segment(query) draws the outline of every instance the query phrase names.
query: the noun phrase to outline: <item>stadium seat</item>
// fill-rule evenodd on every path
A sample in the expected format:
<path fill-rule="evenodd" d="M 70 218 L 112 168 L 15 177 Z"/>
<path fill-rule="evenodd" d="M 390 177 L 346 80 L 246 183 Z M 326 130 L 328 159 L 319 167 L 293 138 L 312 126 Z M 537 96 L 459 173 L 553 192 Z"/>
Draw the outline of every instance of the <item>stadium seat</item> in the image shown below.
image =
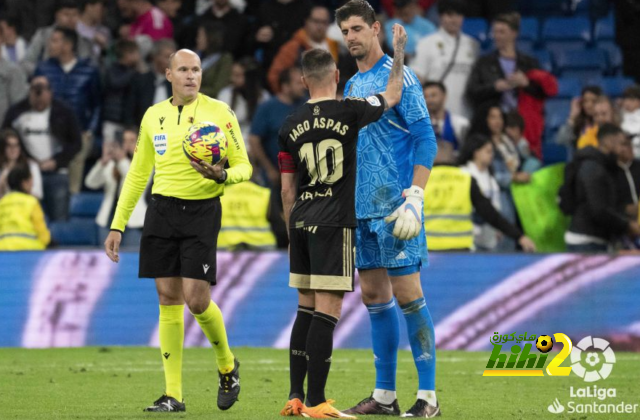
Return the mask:
<path fill-rule="evenodd" d="M 546 71 L 550 72 L 554 72 L 554 65 L 553 58 L 550 52 L 546 50 L 533 50 L 530 54 L 537 59 L 541 68 Z"/>
<path fill-rule="evenodd" d="M 544 41 L 542 45 L 543 45 L 543 49 L 548 51 L 554 56 L 563 52 L 568 51 L 581 51 L 589 48 L 589 44 L 587 42 L 580 40 L 559 40 L 555 41 Z"/>
<path fill-rule="evenodd" d="M 554 98 L 546 100 L 545 104 L 545 126 L 551 129 L 557 129 L 565 123 L 569 115 L 571 104 L 571 99 L 557 99 Z"/>
<path fill-rule="evenodd" d="M 612 13 L 606 17 L 597 20 L 595 24 L 594 33 L 594 39 L 597 41 L 607 40 L 608 41 L 613 41 L 615 38 L 615 21 Z"/>
<path fill-rule="evenodd" d="M 599 74 L 604 74 L 608 67 L 608 61 L 605 51 L 597 49 L 589 49 L 587 50 L 571 50 L 559 52 L 555 57 L 555 62 L 557 67 L 557 71 L 561 76 L 568 77 L 579 77 L 583 78 L 592 73 Z"/>
<path fill-rule="evenodd" d="M 553 98 L 558 99 L 571 99 L 575 97 L 580 96 L 582 85 L 580 79 L 559 77 L 557 80 L 558 82 L 558 94 Z"/>
<path fill-rule="evenodd" d="M 49 227 L 51 232 L 52 239 L 55 244 L 61 246 L 98 246 L 98 237 L 97 226 L 93 219 L 85 218 L 72 218 L 68 221 L 64 222 L 52 222 Z"/>
<path fill-rule="evenodd" d="M 516 49 L 525 53 L 529 55 L 532 55 L 532 53 L 535 49 L 535 45 L 534 41 L 525 39 L 518 39 L 516 42 Z"/>
<path fill-rule="evenodd" d="M 518 0 L 517 10 L 525 16 L 537 16 L 544 17 L 563 14 L 566 7 L 566 0 Z"/>
<path fill-rule="evenodd" d="M 570 12 L 575 16 L 588 16 L 590 11 L 589 9 L 590 7 L 589 0 L 578 0 L 577 2 L 574 0 L 567 4 Z"/>
<path fill-rule="evenodd" d="M 519 40 L 523 40 L 532 41 L 533 43 L 537 43 L 539 39 L 539 22 L 537 18 L 531 17 L 524 17 L 521 21 L 519 36 Z"/>
<path fill-rule="evenodd" d="M 488 35 L 488 25 L 485 19 L 481 18 L 465 18 L 463 24 L 462 31 L 469 36 L 473 37 L 477 40 L 482 44 L 487 43 Z"/>
<path fill-rule="evenodd" d="M 567 162 L 568 158 L 568 152 L 567 147 L 563 145 L 559 145 L 551 142 L 547 142 L 542 145 L 543 164 L 548 165 Z"/>
<path fill-rule="evenodd" d="M 80 192 L 82 193 L 75 194 L 71 197 L 70 208 L 70 217 L 95 218 L 98 212 L 104 196 L 103 193 Z"/>
<path fill-rule="evenodd" d="M 592 83 L 601 86 L 606 95 L 612 98 L 618 98 L 622 96 L 624 89 L 634 84 L 634 79 L 626 77 L 605 77 L 598 80 L 593 80 Z"/>
<path fill-rule="evenodd" d="M 609 41 L 598 41 L 596 44 L 596 48 L 606 51 L 608 57 L 609 69 L 609 75 L 615 75 L 621 73 L 622 65 L 622 55 L 621 51 L 619 47 L 613 40 Z"/>
<path fill-rule="evenodd" d="M 582 17 L 576 17 L 572 18 L 566 17 L 552 17 L 545 20 L 542 29 L 542 38 L 545 42 L 550 41 L 576 41 L 591 42 L 591 24 L 589 19 Z"/>

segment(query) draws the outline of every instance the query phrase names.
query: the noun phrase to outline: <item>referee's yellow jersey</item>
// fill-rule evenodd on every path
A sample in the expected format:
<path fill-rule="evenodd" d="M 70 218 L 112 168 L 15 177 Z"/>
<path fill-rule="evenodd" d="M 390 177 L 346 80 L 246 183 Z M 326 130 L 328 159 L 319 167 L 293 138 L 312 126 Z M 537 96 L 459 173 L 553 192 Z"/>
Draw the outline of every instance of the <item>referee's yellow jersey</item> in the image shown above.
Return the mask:
<path fill-rule="evenodd" d="M 252 170 L 236 116 L 227 104 L 199 93 L 195 101 L 182 107 L 172 105 L 170 98 L 151 107 L 145 113 L 141 125 L 136 149 L 120 195 L 111 228 L 123 231 L 134 208 L 146 186 L 151 173 L 155 166 L 154 182 L 152 193 L 188 200 L 197 200 L 222 196 L 225 186 L 205 178 L 192 167 L 182 148 L 182 142 L 190 126 L 199 122 L 212 122 L 221 128 L 228 141 L 227 154 L 229 166 L 225 184 L 234 184 L 250 179 Z"/>

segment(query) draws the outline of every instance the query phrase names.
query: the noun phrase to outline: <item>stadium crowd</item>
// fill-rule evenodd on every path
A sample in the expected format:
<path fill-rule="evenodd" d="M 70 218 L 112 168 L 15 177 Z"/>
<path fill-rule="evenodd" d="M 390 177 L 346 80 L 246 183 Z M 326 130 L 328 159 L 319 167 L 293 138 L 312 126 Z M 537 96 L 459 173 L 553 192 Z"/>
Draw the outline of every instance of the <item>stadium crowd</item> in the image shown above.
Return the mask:
<path fill-rule="evenodd" d="M 278 131 L 285 118 L 307 98 L 298 66 L 302 52 L 316 47 L 328 50 L 337 62 L 341 76 L 340 92 L 357 69 L 333 20 L 333 10 L 345 2 L 300 0 L 0 0 L 0 205 L 0 249 L 12 249 L 11 240 L 2 237 L 16 228 L 39 241 L 40 250 L 50 242 L 37 201 L 12 198 L 10 192 L 29 193 L 40 201 L 51 230 L 52 245 L 97 245 L 105 239 L 118 196 L 135 149 L 137 128 L 148 106 L 170 98 L 171 88 L 164 76 L 171 54 L 180 48 L 191 48 L 202 57 L 202 92 L 228 103 L 236 113 L 255 170 L 252 182 L 225 190 L 220 246 L 230 248 L 287 248 L 287 236 L 282 213 L 278 164 Z M 640 178 L 640 118 L 640 51 L 626 40 L 639 36 L 640 8 L 633 2 L 597 0 L 520 2 L 513 0 L 371 0 L 384 26 L 379 35 L 388 53 L 392 24 L 399 22 L 408 30 L 407 63 L 420 78 L 440 151 L 436 164 L 464 172 L 474 179 L 470 184 L 449 185 L 451 178 L 434 176 L 428 184 L 425 215 L 444 220 L 454 204 L 466 210 L 447 222 L 426 227 L 447 240 L 433 240 L 435 249 L 473 249 L 485 251 L 535 250 L 534 244 L 524 235 L 511 186 L 529 184 L 543 166 L 567 161 L 559 208 L 573 217 L 564 237 L 569 250 L 592 251 L 637 247 Z M 146 206 L 143 197 L 129 222 L 123 245 L 135 245 L 139 239 Z M 92 190 L 103 191 L 98 207 L 87 213 L 78 202 Z M 588 33 L 565 33 L 567 19 L 574 26 L 588 22 Z M 603 60 L 586 60 L 583 67 L 575 67 L 585 49 Z M 455 194 L 456 199 L 432 200 L 428 191 Z"/>

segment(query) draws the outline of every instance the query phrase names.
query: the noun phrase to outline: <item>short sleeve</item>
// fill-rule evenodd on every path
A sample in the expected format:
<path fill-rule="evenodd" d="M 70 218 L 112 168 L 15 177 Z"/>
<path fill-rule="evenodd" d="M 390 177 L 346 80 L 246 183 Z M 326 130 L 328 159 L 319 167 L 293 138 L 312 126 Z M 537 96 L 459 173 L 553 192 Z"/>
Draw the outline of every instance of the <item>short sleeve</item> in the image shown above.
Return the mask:
<path fill-rule="evenodd" d="M 422 87 L 413 71 L 405 67 L 404 70 L 404 82 L 402 99 L 399 104 L 395 107 L 408 126 L 428 116 L 428 113 L 423 93 Z"/>
<path fill-rule="evenodd" d="M 344 100 L 345 104 L 353 110 L 356 114 L 359 128 L 361 128 L 380 119 L 385 110 L 385 99 L 380 93 L 366 98 L 348 98 Z"/>

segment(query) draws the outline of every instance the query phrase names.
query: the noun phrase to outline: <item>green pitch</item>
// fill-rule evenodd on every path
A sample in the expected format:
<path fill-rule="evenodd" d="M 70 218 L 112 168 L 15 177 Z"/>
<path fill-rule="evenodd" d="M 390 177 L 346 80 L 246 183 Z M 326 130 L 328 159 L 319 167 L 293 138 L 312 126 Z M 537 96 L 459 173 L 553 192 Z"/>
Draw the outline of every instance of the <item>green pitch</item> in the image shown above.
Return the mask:
<path fill-rule="evenodd" d="M 239 402 L 230 411 L 222 412 L 216 408 L 217 380 L 212 349 L 186 349 L 184 360 L 184 390 L 187 413 L 143 413 L 142 409 L 162 394 L 164 381 L 159 350 L 150 348 L 126 348 L 117 347 L 43 350 L 0 349 L 0 419 L 145 419 L 156 418 L 207 419 L 277 419 L 288 394 L 288 356 L 285 350 L 242 348 L 234 350 L 241 363 L 241 393 Z M 587 384 L 573 374 L 569 377 L 493 378 L 481 376 L 489 354 L 447 351 L 439 351 L 437 363 L 437 391 L 445 419 L 585 419 L 640 418 L 640 410 L 635 414 L 552 414 L 546 409 L 557 397 L 564 405 L 569 399 L 569 386 L 584 388 Z M 369 395 L 375 382 L 371 351 L 339 350 L 335 353 L 326 396 L 336 400 L 336 407 L 345 409 Z M 597 383 L 598 388 L 617 388 L 617 397 L 603 401 L 607 403 L 640 403 L 640 383 L 638 379 L 640 355 L 619 352 L 611 377 Z M 414 401 L 418 378 L 409 352 L 401 352 L 398 367 L 398 389 L 401 409 L 407 409 Z M 598 399 L 590 398 L 580 400 L 587 403 Z"/>

